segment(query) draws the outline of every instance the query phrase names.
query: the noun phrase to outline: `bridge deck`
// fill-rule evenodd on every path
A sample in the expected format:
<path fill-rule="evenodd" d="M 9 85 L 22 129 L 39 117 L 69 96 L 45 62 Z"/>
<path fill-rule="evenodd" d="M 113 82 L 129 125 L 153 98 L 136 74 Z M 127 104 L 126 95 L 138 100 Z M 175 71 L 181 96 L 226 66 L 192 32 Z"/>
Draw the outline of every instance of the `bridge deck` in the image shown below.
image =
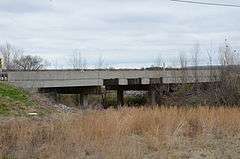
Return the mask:
<path fill-rule="evenodd" d="M 104 80 L 111 79 L 118 79 L 118 85 L 127 85 L 133 82 L 138 82 L 132 79 L 139 79 L 140 83 L 138 84 L 149 84 L 152 82 L 156 81 L 161 78 L 161 83 L 180 83 L 184 80 L 187 84 L 196 81 L 196 76 L 198 82 L 208 82 L 211 80 L 210 75 L 210 70 L 202 69 L 204 70 L 189 70 L 183 73 L 183 70 L 94 70 L 89 70 L 85 71 L 77 70 L 65 70 L 59 71 L 55 70 L 33 71 L 8 71 L 8 81 L 20 87 L 27 88 L 38 88 L 61 87 L 87 86 L 104 86 Z M 214 72 L 217 77 L 218 71 L 215 70 Z M 182 77 L 184 73 L 184 78 Z"/>

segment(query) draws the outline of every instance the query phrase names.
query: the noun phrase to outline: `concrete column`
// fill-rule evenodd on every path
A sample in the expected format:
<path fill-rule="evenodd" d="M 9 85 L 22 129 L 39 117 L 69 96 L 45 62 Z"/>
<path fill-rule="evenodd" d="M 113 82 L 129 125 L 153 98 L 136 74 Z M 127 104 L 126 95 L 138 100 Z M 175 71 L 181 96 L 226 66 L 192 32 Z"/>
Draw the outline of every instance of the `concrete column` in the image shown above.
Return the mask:
<path fill-rule="evenodd" d="M 59 103 L 61 102 L 61 94 L 56 93 L 56 102 Z"/>
<path fill-rule="evenodd" d="M 156 91 L 152 91 L 151 94 L 151 103 L 152 105 L 156 105 L 157 104 L 156 101 Z"/>
<path fill-rule="evenodd" d="M 56 92 L 58 91 L 53 91 L 49 93 L 50 97 L 57 103 L 61 102 L 60 101 L 60 97 L 58 93 Z"/>
<path fill-rule="evenodd" d="M 107 96 L 106 90 L 102 95 L 102 102 L 101 103 L 103 108 L 105 109 L 106 107 L 106 94 Z"/>
<path fill-rule="evenodd" d="M 88 108 L 89 103 L 88 102 L 88 95 L 84 95 L 84 99 L 83 97 L 84 101 L 83 99 L 83 104 L 85 108 Z"/>
<path fill-rule="evenodd" d="M 156 91 L 151 90 L 151 91 L 148 92 L 148 102 L 149 104 L 154 106 L 155 105 L 157 104 L 156 99 Z"/>
<path fill-rule="evenodd" d="M 124 105 L 124 101 L 123 90 L 119 89 L 117 91 L 117 102 L 118 106 L 123 106 Z"/>
<path fill-rule="evenodd" d="M 81 110 L 82 109 L 86 109 L 88 106 L 88 95 L 82 94 L 80 94 L 79 98 L 80 104 L 79 102 L 80 105 Z"/>

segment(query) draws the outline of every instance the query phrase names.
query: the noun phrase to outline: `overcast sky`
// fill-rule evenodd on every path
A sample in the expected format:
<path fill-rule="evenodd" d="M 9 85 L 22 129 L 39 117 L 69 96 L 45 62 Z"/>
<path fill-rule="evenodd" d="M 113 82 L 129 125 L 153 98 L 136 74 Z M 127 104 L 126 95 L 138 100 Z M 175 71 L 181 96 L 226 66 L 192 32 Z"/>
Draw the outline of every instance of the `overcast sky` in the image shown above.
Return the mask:
<path fill-rule="evenodd" d="M 168 66 L 171 62 L 176 65 L 176 59 L 180 53 L 190 53 L 195 43 L 199 42 L 201 47 L 202 57 L 206 57 L 206 50 L 210 48 L 211 42 L 215 51 L 226 37 L 231 41 L 234 48 L 239 50 L 240 46 L 240 8 L 197 5 L 172 2 L 168 0 L 0 0 L 0 43 L 4 44 L 6 41 L 16 46 L 24 49 L 26 54 L 38 55 L 66 67 L 68 63 L 67 57 L 70 57 L 75 50 L 80 50 L 82 54 L 87 60 L 88 65 L 93 66 L 101 55 L 103 57 L 106 65 L 116 67 L 145 67 L 151 65 L 158 56 L 168 61 Z M 200 0 L 203 2 L 209 2 L 235 4 L 240 5 L 239 0 Z"/>

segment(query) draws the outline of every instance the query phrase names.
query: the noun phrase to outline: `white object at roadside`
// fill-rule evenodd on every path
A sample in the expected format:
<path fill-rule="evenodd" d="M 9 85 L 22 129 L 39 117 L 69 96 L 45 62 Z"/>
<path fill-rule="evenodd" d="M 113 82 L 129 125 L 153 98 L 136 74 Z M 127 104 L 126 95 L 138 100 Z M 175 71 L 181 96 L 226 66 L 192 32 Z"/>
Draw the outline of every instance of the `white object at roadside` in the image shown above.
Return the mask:
<path fill-rule="evenodd" d="M 28 113 L 28 115 L 34 116 L 38 114 L 36 113 Z"/>

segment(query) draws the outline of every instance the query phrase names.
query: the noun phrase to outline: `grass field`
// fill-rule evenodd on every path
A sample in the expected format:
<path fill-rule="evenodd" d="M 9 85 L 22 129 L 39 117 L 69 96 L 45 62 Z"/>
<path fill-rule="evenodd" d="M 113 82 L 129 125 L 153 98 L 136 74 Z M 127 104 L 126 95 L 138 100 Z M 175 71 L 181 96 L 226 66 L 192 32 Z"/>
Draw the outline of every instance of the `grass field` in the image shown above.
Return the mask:
<path fill-rule="evenodd" d="M 36 117 L 30 118 L 22 117 L 6 118 L 0 121 L 0 158 L 73 158 L 117 159 L 162 158 L 173 158 L 171 159 L 184 158 L 239 158 L 240 154 L 240 108 L 225 108 L 221 107 L 215 108 L 204 107 L 190 108 L 179 108 L 175 107 L 167 108 L 164 107 L 160 108 L 124 108 L 117 110 L 111 110 L 97 111 L 91 110 L 83 112 L 53 115 L 42 118 Z"/>

